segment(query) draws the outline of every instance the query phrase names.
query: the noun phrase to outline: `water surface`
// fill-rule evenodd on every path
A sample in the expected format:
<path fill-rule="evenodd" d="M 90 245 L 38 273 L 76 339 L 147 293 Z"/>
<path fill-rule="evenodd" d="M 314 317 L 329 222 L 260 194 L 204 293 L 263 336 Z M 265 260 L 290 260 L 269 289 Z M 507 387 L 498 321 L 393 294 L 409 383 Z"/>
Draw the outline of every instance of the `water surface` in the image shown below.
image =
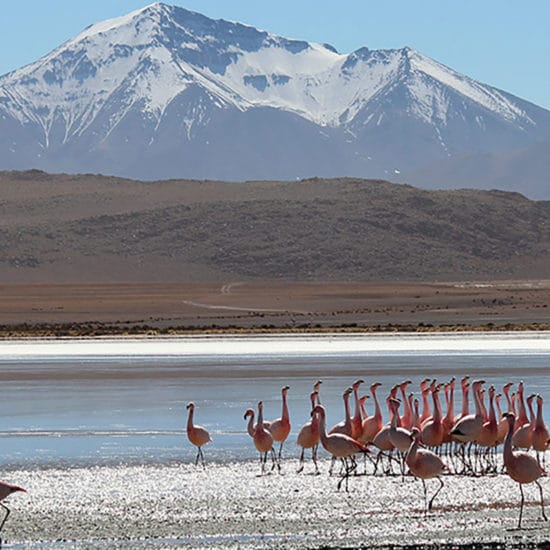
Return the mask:
<path fill-rule="evenodd" d="M 483 378 L 500 389 L 505 382 L 524 380 L 527 393 L 539 393 L 550 403 L 550 337 L 548 333 L 505 333 L 500 335 L 484 334 L 283 337 L 54 340 L 0 342 L 0 378 L 4 392 L 0 405 L 0 465 L 7 467 L 31 465 L 47 466 L 63 464 L 160 463 L 193 460 L 195 452 L 185 437 L 186 405 L 190 400 L 196 403 L 196 421 L 210 430 L 214 441 L 204 449 L 209 460 L 249 459 L 257 454 L 245 430 L 244 411 L 262 399 L 268 420 L 281 416 L 280 389 L 286 384 L 290 385 L 289 404 L 293 428 L 286 453 L 296 457 L 295 434 L 309 417 L 309 394 L 316 379 L 322 378 L 321 399 L 327 408 L 329 425 L 343 419 L 342 391 L 359 377 L 366 381 L 360 393 L 367 393 L 371 382 L 382 381 L 381 398 L 396 383 L 408 378 L 416 392 L 420 381 L 427 376 L 444 381 L 467 374 Z"/>

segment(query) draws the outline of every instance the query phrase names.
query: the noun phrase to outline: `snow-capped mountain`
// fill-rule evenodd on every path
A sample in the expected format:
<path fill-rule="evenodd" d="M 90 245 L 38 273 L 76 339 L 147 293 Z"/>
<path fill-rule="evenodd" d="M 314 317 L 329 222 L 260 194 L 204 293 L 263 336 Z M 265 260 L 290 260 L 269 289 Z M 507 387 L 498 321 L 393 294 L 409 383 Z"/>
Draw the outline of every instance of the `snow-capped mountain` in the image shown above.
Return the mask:
<path fill-rule="evenodd" d="M 54 171 L 92 171 L 141 178 L 293 179 L 297 177 L 352 175 L 398 179 L 435 162 L 480 152 L 496 153 L 550 139 L 550 112 L 496 89 L 472 80 L 409 48 L 373 51 L 364 47 L 350 54 L 340 54 L 332 46 L 287 39 L 237 23 L 212 19 L 178 7 L 156 3 L 124 16 L 95 24 L 34 63 L 0 77 L 0 168 L 9 169 L 36 167 Z"/>

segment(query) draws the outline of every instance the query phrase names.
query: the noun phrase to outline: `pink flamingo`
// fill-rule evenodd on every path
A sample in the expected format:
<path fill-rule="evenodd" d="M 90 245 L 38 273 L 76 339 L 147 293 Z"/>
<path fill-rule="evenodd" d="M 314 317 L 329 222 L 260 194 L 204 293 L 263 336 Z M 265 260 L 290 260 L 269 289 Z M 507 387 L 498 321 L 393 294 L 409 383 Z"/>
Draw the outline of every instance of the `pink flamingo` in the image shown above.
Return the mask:
<path fill-rule="evenodd" d="M 273 445 L 274 440 L 271 431 L 264 427 L 263 416 L 263 404 L 260 400 L 258 404 L 258 413 L 257 422 L 253 434 L 253 442 L 260 455 L 261 473 L 262 475 L 265 470 L 265 465 L 267 461 L 267 456 L 268 452 L 272 452 L 272 457 L 274 462 L 273 467 L 276 465 L 280 468 L 279 464 L 275 460 Z"/>
<path fill-rule="evenodd" d="M 282 417 L 270 422 L 269 429 L 273 437 L 274 442 L 280 443 L 278 458 L 281 461 L 283 446 L 290 432 L 291 427 L 287 402 L 287 394 L 289 390 L 289 386 L 284 386 L 281 391 L 282 397 Z"/>
<path fill-rule="evenodd" d="M 197 465 L 200 457 L 203 467 L 205 467 L 204 455 L 202 451 L 202 446 L 212 441 L 209 432 L 204 427 L 198 426 L 193 424 L 195 404 L 191 401 L 186 407 L 189 412 L 187 423 L 187 436 L 190 442 L 198 448 L 197 456 L 194 464 Z"/>
<path fill-rule="evenodd" d="M 488 391 L 489 395 L 489 412 L 487 420 L 483 424 L 478 439 L 478 444 L 482 447 L 486 448 L 485 454 L 487 471 L 492 471 L 496 472 L 497 467 L 495 462 L 491 460 L 491 451 L 496 449 L 499 442 L 498 424 L 496 416 L 494 404 L 495 396 L 495 387 L 491 386 Z"/>
<path fill-rule="evenodd" d="M 344 392 L 343 397 L 345 413 L 345 419 L 332 427 L 328 433 L 331 434 L 342 434 L 352 438 L 352 434 L 353 428 L 349 402 L 350 396 L 352 392 L 352 388 L 347 388 Z M 332 475 L 333 469 L 337 458 L 333 455 L 329 469 L 329 475 Z"/>
<path fill-rule="evenodd" d="M 320 440 L 319 421 L 318 415 L 312 415 L 311 420 L 302 426 L 297 437 L 297 444 L 302 447 L 302 449 L 299 461 L 300 465 L 296 473 L 300 473 L 304 468 L 304 461 L 305 449 L 312 449 L 312 460 L 315 466 L 315 473 L 319 475 L 319 471 L 317 461 L 317 451 Z M 310 396 L 311 406 L 312 410 L 315 408 L 318 391 L 313 391 Z"/>
<path fill-rule="evenodd" d="M 6 513 L 0 525 L 0 531 L 1 531 L 7 519 L 10 514 L 10 509 L 2 502 L 10 495 L 15 492 L 27 492 L 24 488 L 1 481 L 0 482 L 0 506 L 4 509 Z"/>
<path fill-rule="evenodd" d="M 412 441 L 411 432 L 405 428 L 397 426 L 397 420 L 399 417 L 398 410 L 400 403 L 398 399 L 390 399 L 390 404 L 393 414 L 388 433 L 389 435 L 389 439 L 394 448 L 403 453 L 407 452 Z"/>
<path fill-rule="evenodd" d="M 359 378 L 352 386 L 352 390 L 354 395 L 354 399 L 355 409 L 351 424 L 352 429 L 351 432 L 351 438 L 357 439 L 361 435 L 362 431 L 362 414 L 360 405 L 359 401 L 358 390 L 360 385 L 365 382 Z"/>
<path fill-rule="evenodd" d="M 359 440 L 364 443 L 370 443 L 382 428 L 383 424 L 382 412 L 376 394 L 377 389 L 382 385 L 379 381 L 371 385 L 370 390 L 373 398 L 375 409 L 374 415 L 371 416 L 364 419 L 362 423 L 362 434 Z"/>
<path fill-rule="evenodd" d="M 547 520 L 544 509 L 543 489 L 538 480 L 542 476 L 546 474 L 536 459 L 524 451 L 512 451 L 512 439 L 514 431 L 515 417 L 514 413 L 505 413 L 509 424 L 509 429 L 505 441 L 503 454 L 504 462 L 507 472 L 512 479 L 518 483 L 520 487 L 521 497 L 520 511 L 518 525 L 518 529 L 521 529 L 521 524 L 524 501 L 524 495 L 522 485 L 534 482 L 538 486 L 540 495 L 542 515 L 543 519 Z"/>
<path fill-rule="evenodd" d="M 318 414 L 320 421 L 319 425 L 320 433 L 320 439 L 324 449 L 331 454 L 334 459 L 339 458 L 342 460 L 344 467 L 344 473 L 338 484 L 339 490 L 344 479 L 346 480 L 346 492 L 348 489 L 348 476 L 358 467 L 353 456 L 359 452 L 368 452 L 368 448 L 358 441 L 344 434 L 339 433 L 327 434 L 326 429 L 326 413 L 323 405 L 315 405 L 311 415 Z M 351 464 L 347 463 L 349 459 Z"/>
<path fill-rule="evenodd" d="M 352 388 L 346 388 L 343 394 L 344 407 L 345 411 L 345 416 L 344 420 L 338 423 L 331 428 L 328 433 L 331 434 L 335 434 L 337 433 L 346 435 L 351 437 L 352 433 L 352 421 L 349 403 L 350 396 L 352 392 Z"/>
<path fill-rule="evenodd" d="M 443 480 L 440 477 L 442 473 L 448 469 L 441 459 L 434 453 L 429 450 L 419 448 L 420 432 L 417 428 L 413 428 L 411 434 L 413 439 L 406 458 L 406 463 L 413 475 L 422 480 L 426 514 L 431 510 L 434 500 L 444 486 Z M 428 504 L 427 495 L 427 491 L 425 479 L 436 478 L 440 481 L 440 486 L 434 494 Z"/>
<path fill-rule="evenodd" d="M 479 392 L 484 381 L 480 380 L 473 382 L 472 389 L 475 407 L 475 414 L 471 414 L 464 416 L 456 423 L 451 432 L 451 435 L 460 442 L 466 442 L 470 443 L 476 441 L 481 430 L 484 420 L 480 399 Z"/>
<path fill-rule="evenodd" d="M 461 458 L 464 466 L 475 472 L 475 468 L 471 465 L 470 452 L 472 444 L 477 441 L 485 420 L 483 415 L 480 395 L 481 387 L 484 382 L 483 380 L 477 380 L 472 383 L 472 391 L 475 408 L 475 414 L 469 414 L 460 418 L 451 431 L 451 434 L 454 439 L 464 444 L 469 443 L 468 454 L 468 462 L 466 461 L 465 450 L 464 446 L 462 446 Z"/>

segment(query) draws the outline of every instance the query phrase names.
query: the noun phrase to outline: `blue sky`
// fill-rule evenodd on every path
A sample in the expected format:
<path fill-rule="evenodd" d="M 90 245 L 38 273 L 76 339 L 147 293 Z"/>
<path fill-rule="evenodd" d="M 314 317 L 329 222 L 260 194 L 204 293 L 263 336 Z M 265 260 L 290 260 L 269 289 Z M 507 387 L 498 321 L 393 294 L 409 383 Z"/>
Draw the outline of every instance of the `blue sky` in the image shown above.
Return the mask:
<path fill-rule="evenodd" d="M 167 0 L 168 4 L 179 5 L 212 17 L 239 21 L 288 37 L 330 43 L 341 52 L 348 53 L 363 46 L 375 49 L 409 46 L 467 75 L 550 109 L 550 0 L 529 0 L 525 2 L 506 0 L 366 0 L 279 0 L 272 2 L 265 0 Z M 28 0 L 16 2 L 2 0 L 0 14 L 0 75 L 39 58 L 92 23 L 123 14 L 151 3 L 147 0 Z"/>

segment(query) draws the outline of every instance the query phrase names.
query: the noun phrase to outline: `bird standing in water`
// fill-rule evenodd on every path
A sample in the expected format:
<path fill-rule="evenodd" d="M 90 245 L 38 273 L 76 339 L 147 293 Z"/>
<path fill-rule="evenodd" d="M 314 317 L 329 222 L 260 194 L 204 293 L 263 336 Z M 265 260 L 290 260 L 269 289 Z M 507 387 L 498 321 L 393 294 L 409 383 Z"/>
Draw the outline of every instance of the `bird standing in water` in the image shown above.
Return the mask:
<path fill-rule="evenodd" d="M 538 462 L 536 458 L 523 451 L 512 451 L 512 442 L 515 424 L 515 413 L 504 413 L 508 421 L 509 428 L 504 445 L 503 458 L 506 470 L 510 477 L 519 484 L 521 495 L 520 511 L 518 525 L 518 529 L 521 529 L 521 525 L 524 502 L 523 484 L 534 482 L 538 487 L 540 495 L 542 515 L 543 519 L 547 520 L 544 509 L 544 503 L 542 487 L 539 482 L 539 478 L 546 474 Z"/>
<path fill-rule="evenodd" d="M 200 457 L 203 467 L 205 467 L 204 455 L 202 451 L 202 446 L 212 441 L 208 431 L 203 427 L 194 425 L 193 418 L 195 405 L 191 402 L 186 407 L 189 412 L 187 424 L 187 435 L 190 442 L 198 448 L 197 456 L 195 462 L 197 466 Z"/>

